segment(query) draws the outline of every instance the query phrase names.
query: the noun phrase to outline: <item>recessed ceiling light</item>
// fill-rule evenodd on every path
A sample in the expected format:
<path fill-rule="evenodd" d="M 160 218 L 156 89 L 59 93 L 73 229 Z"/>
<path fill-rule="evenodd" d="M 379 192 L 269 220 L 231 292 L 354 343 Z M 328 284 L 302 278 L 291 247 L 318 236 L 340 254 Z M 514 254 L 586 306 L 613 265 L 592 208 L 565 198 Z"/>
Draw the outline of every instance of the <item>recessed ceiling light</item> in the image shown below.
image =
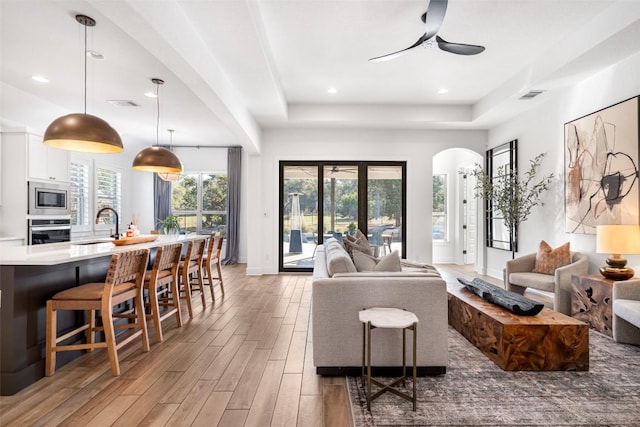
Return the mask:
<path fill-rule="evenodd" d="M 48 83 L 49 81 L 48 79 L 43 76 L 39 75 L 34 75 L 30 78 L 35 81 L 39 83 Z"/>
<path fill-rule="evenodd" d="M 86 55 L 92 59 L 99 60 L 103 60 L 104 58 L 104 56 L 99 52 L 91 50 L 87 50 L 86 53 Z"/>
<path fill-rule="evenodd" d="M 157 98 L 157 97 L 156 93 L 149 91 L 144 93 L 145 96 L 151 98 Z"/>
<path fill-rule="evenodd" d="M 437 91 L 438 94 L 445 94 L 449 92 L 449 90 L 445 88 L 442 88 Z"/>
<path fill-rule="evenodd" d="M 337 89 L 332 87 L 327 90 L 327 92 L 330 94 L 335 94 L 337 93 Z"/>

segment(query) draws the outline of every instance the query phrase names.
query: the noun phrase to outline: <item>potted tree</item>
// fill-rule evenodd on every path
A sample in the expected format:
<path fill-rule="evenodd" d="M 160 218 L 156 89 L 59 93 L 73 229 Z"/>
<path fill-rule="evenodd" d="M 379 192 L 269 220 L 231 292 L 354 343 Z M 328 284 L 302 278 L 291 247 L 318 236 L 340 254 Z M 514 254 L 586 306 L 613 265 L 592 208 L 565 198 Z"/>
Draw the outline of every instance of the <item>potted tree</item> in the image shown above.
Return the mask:
<path fill-rule="evenodd" d="M 542 193 L 547 190 L 553 178 L 553 174 L 543 176 L 539 181 L 535 178 L 545 153 L 541 153 L 530 161 L 530 166 L 521 179 L 518 174 L 516 169 L 509 171 L 502 165 L 497 170 L 497 177 L 490 177 L 478 163 L 469 174 L 477 179 L 474 189 L 476 198 L 482 198 L 490 201 L 493 209 L 501 215 L 508 232 L 511 244 L 512 258 L 515 258 L 515 243 L 519 224 L 528 219 L 532 209 L 540 203 Z"/>

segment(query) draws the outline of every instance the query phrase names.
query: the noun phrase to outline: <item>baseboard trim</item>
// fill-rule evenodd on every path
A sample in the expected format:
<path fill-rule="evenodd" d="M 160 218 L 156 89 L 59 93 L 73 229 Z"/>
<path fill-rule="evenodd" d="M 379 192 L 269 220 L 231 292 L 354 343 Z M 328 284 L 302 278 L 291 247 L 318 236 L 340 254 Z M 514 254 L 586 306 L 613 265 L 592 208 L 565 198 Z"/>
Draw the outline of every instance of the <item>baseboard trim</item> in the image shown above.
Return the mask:
<path fill-rule="evenodd" d="M 362 372 L 361 366 L 350 367 L 316 367 L 316 374 L 324 376 L 360 376 Z M 372 368 L 372 375 L 378 376 L 395 377 L 401 376 L 402 368 L 399 366 L 376 366 Z M 442 375 L 446 373 L 446 366 L 419 366 L 417 369 L 417 376 L 431 376 Z M 406 375 L 411 376 L 412 374 L 412 367 L 406 367 Z"/>

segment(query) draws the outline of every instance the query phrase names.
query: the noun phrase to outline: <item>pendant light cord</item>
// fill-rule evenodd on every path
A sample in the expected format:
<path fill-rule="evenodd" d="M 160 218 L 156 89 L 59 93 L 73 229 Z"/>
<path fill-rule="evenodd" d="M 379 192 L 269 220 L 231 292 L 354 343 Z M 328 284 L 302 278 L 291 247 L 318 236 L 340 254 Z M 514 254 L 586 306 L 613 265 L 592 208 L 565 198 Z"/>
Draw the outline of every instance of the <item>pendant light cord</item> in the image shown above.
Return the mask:
<path fill-rule="evenodd" d="M 160 84 L 156 82 L 156 90 L 157 110 L 156 133 L 156 145 L 159 146 L 159 130 L 160 124 L 159 126 L 160 114 L 160 103 L 159 90 Z"/>
<path fill-rule="evenodd" d="M 85 23 L 84 28 L 84 49 L 83 53 L 84 61 L 84 114 L 86 114 L 87 108 L 87 26 Z"/>

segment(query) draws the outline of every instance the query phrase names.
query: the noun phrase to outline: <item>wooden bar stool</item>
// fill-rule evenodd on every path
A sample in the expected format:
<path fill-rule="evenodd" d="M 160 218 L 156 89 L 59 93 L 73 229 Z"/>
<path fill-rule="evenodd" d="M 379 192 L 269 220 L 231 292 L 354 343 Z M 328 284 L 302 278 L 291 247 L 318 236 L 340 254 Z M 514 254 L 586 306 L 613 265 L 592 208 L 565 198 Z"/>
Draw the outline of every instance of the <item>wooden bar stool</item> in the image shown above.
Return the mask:
<path fill-rule="evenodd" d="M 224 237 L 221 235 L 212 235 L 209 239 L 208 247 L 205 255 L 204 268 L 205 266 L 204 272 L 207 280 L 204 284 L 210 287 L 212 299 L 215 299 L 213 285 L 214 287 L 214 279 L 219 282 L 222 294 L 224 295 L 223 279 L 221 269 L 221 253 Z M 212 276 L 212 264 L 215 263 L 217 271 L 217 276 Z"/>
<path fill-rule="evenodd" d="M 175 313 L 177 325 L 181 328 L 182 322 L 179 297 L 178 280 L 178 271 L 182 248 L 182 243 L 175 243 L 158 247 L 152 269 L 147 271 L 145 275 L 144 287 L 148 290 L 148 296 L 150 313 L 146 318 L 152 318 L 154 323 L 157 342 L 163 342 L 163 335 L 161 322 Z M 160 307 L 167 308 L 160 315 Z"/>
<path fill-rule="evenodd" d="M 363 324 L 362 375 L 363 384 L 366 379 L 366 387 L 367 409 L 370 411 L 372 401 L 386 392 L 390 392 L 413 403 L 413 411 L 416 412 L 416 376 L 417 372 L 416 361 L 417 329 L 418 317 L 412 312 L 396 308 L 373 307 L 359 312 L 359 319 Z M 371 353 L 372 349 L 371 332 L 374 328 L 383 328 L 402 329 L 402 376 L 397 380 L 389 384 L 385 384 L 373 378 L 371 374 Z M 412 368 L 413 386 L 412 394 L 398 390 L 396 386 L 405 382 L 406 378 L 406 330 L 413 330 L 413 364 Z M 381 388 L 372 395 L 371 388 L 372 383 Z"/>
<path fill-rule="evenodd" d="M 192 287 L 191 278 L 195 273 L 197 276 L 199 289 L 202 301 L 203 307 L 205 306 L 204 287 L 203 283 L 202 266 L 204 250 L 206 245 L 206 238 L 191 240 L 189 243 L 186 255 L 184 259 L 179 266 L 179 276 L 181 280 L 181 291 L 185 293 L 182 298 L 186 299 L 189 317 L 193 319 L 192 302 Z"/>
<path fill-rule="evenodd" d="M 105 283 L 89 283 L 59 292 L 47 301 L 46 334 L 46 376 L 54 375 L 56 367 L 56 352 L 86 349 L 91 351 L 95 348 L 107 348 L 113 376 L 120 376 L 120 371 L 117 350 L 141 335 L 143 351 L 149 351 L 149 346 L 143 302 L 143 281 L 149 256 L 149 249 L 140 249 L 112 254 Z M 87 311 L 89 323 L 57 337 L 57 310 L 78 310 Z M 114 325 L 113 307 L 132 299 L 134 303 L 133 323 L 120 324 Z M 60 342 L 73 336 L 86 330 L 86 344 L 56 345 Z M 115 333 L 115 329 L 131 329 L 135 331 L 117 343 Z M 95 310 L 101 310 L 102 326 L 95 326 Z M 95 331 L 103 331 L 105 336 L 104 342 L 95 342 Z"/>

